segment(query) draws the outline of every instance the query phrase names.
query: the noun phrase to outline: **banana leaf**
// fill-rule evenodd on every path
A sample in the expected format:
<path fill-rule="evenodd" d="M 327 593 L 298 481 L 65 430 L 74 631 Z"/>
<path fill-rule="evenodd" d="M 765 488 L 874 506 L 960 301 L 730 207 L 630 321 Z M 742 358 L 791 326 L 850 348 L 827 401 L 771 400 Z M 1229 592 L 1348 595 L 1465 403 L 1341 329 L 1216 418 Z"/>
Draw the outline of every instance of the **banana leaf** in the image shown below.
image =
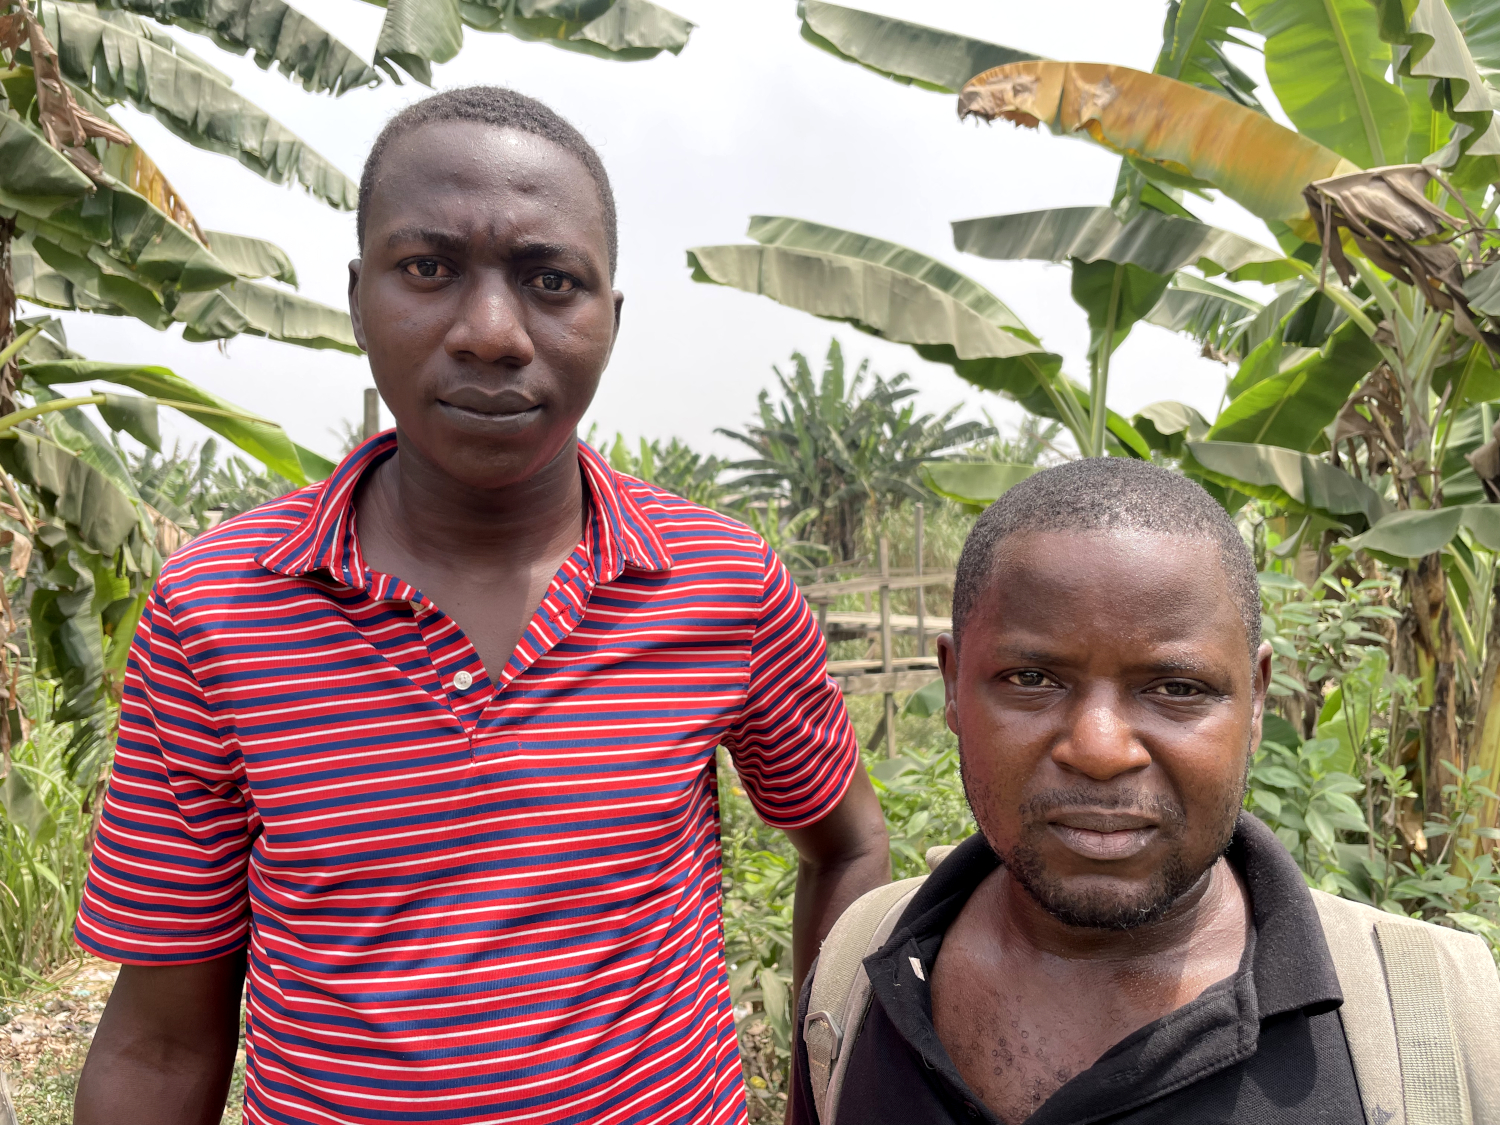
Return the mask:
<path fill-rule="evenodd" d="M 160 400 L 169 400 L 174 407 L 262 462 L 268 468 L 299 485 L 307 482 L 297 450 L 279 424 L 258 418 L 166 369 L 156 366 L 86 361 L 66 361 L 46 363 L 27 363 L 22 366 L 24 376 L 45 387 L 97 381 L 116 384 Z"/>
<path fill-rule="evenodd" d="M 374 61 L 397 81 L 396 64 L 420 82 L 431 84 L 430 63 L 451 59 L 461 44 L 461 28 L 453 22 L 455 14 L 462 24 L 480 31 L 508 33 L 514 37 L 614 61 L 635 61 L 653 58 L 665 50 L 676 55 L 686 45 L 694 25 L 682 17 L 647 0 L 476 0 L 457 4 L 452 0 L 435 0 L 435 4 L 403 0 L 369 0 L 388 8 Z"/>
<path fill-rule="evenodd" d="M 965 505 L 981 508 L 987 507 L 1016 484 L 1039 471 L 1039 466 L 1025 464 L 939 461 L 923 463 L 920 470 L 922 482 L 936 494 Z"/>
<path fill-rule="evenodd" d="M 1304 451 L 1315 443 L 1324 428 L 1336 418 L 1353 389 L 1382 360 L 1379 350 L 1354 323 L 1346 321 L 1319 351 L 1246 389 L 1221 412 L 1208 436 L 1213 440 L 1263 444 Z"/>
<path fill-rule="evenodd" d="M 1226 274 L 1233 280 L 1279 281 L 1298 275 L 1283 254 L 1228 231 L 1146 209 L 1122 224 L 1108 207 L 1073 207 L 960 221 L 952 224 L 956 249 L 996 260 L 1040 260 L 1058 262 L 1073 259 L 1088 263 L 1104 260 L 1136 266 L 1158 274 L 1170 274 L 1192 265 L 1208 275 Z"/>
<path fill-rule="evenodd" d="M 1016 315 L 986 288 L 943 263 L 905 247 L 861 234 L 793 218 L 766 216 L 753 216 L 746 235 L 762 245 L 790 247 L 850 257 L 898 270 L 938 289 L 997 326 L 1016 333 L 1034 342 L 1034 338 Z"/>
<path fill-rule="evenodd" d="M 16 295 L 45 307 L 131 316 L 159 330 L 168 326 L 171 320 L 158 292 L 102 253 L 81 256 L 30 234 L 23 234 L 12 243 L 12 262 Z"/>
<path fill-rule="evenodd" d="M 272 183 L 299 182 L 313 194 L 339 209 L 353 210 L 357 202 L 357 185 L 296 135 L 199 66 L 124 25 L 121 21 L 80 5 L 42 0 L 37 13 L 57 52 L 62 76 L 105 103 L 124 102 L 157 118 L 175 134 L 199 148 L 232 156 Z"/>
<path fill-rule="evenodd" d="M 184 338 L 193 342 L 227 338 L 241 333 L 260 336 L 315 349 L 332 349 L 362 355 L 354 337 L 348 313 L 316 302 L 300 295 L 246 280 L 239 280 L 210 293 L 185 294 L 174 303 L 172 318 L 185 324 Z"/>
<path fill-rule="evenodd" d="M 1042 360 L 1055 361 L 1039 344 L 1015 331 L 1008 323 L 996 323 L 945 290 L 906 269 L 849 256 L 780 245 L 731 245 L 694 248 L 687 253 L 694 281 L 710 282 L 768 296 L 781 303 L 824 318 L 848 322 L 869 333 L 901 343 L 950 350 L 954 361 L 967 361 L 981 365 L 992 389 L 1007 389 L 1016 382 L 1028 390 L 1035 378 L 1032 365 Z"/>
<path fill-rule="evenodd" d="M 1144 439 L 1152 451 L 1165 453 L 1168 457 L 1181 458 L 1186 441 L 1202 439 L 1210 429 L 1210 423 L 1193 407 L 1176 401 L 1163 401 L 1146 406 L 1131 419 L 1132 425 Z"/>
<path fill-rule="evenodd" d="M 965 86 L 958 102 L 961 115 L 1004 119 L 1033 128 L 1044 122 L 1057 135 L 1079 135 L 1179 178 L 1186 186 L 1215 187 L 1265 221 L 1286 225 L 1294 235 L 1309 241 L 1317 238 L 1302 191 L 1311 181 L 1359 169 L 1333 151 L 1270 120 L 1265 115 L 1187 83 L 1114 65 L 1036 61 L 1005 65 L 978 76 Z"/>
<path fill-rule="evenodd" d="M 119 9 L 166 24 L 211 37 L 219 48 L 241 55 L 251 51 L 257 65 L 266 70 L 274 64 L 281 73 L 297 79 L 307 91 L 339 95 L 351 89 L 379 84 L 380 75 L 333 35 L 281 0 L 94 0 L 98 7 Z"/>
<path fill-rule="evenodd" d="M 457 55 L 463 44 L 463 25 L 458 0 L 386 0 L 386 15 L 381 27 L 374 54 L 375 63 L 396 79 L 393 64 L 400 67 L 422 84 L 432 86 L 431 63 L 447 62 Z"/>
<path fill-rule="evenodd" d="M 916 24 L 815 0 L 803 0 L 799 5 L 803 38 L 823 50 L 897 82 L 939 92 L 956 93 L 970 78 L 988 69 L 1008 63 L 1036 59 L 1037 55 Z"/>
<path fill-rule="evenodd" d="M 1418 559 L 1442 550 L 1458 533 L 1461 527 L 1468 527 L 1477 542 L 1491 550 L 1500 550 L 1500 506 L 1487 504 L 1470 504 L 1431 509 L 1400 511 L 1389 514 L 1363 534 L 1347 541 L 1349 547 L 1373 552 L 1392 560 Z"/>
<path fill-rule="evenodd" d="M 1365 169 L 1399 162 L 1405 154 L 1409 120 L 1405 96 L 1384 77 L 1392 62 L 1390 49 L 1380 38 L 1380 17 L 1369 0 L 1240 0 L 1254 30 L 1267 37 L 1264 46 L 1268 79 L 1283 109 L 1301 133 Z"/>
<path fill-rule="evenodd" d="M 33 434 L 12 431 L 12 436 L 0 440 L 0 464 L 21 482 L 38 490 L 59 518 L 76 528 L 84 543 L 105 557 L 113 557 L 137 526 L 139 514 L 131 499 L 107 476 L 74 453 L 49 440 Z"/>
<path fill-rule="evenodd" d="M 1183 466 L 1190 475 L 1205 476 L 1217 483 L 1254 497 L 1271 500 L 1298 512 L 1312 512 L 1346 524 L 1353 523 L 1356 530 L 1376 524 L 1387 512 L 1386 504 L 1376 492 L 1359 479 L 1321 459 L 1281 447 L 1209 440 L 1188 442 L 1186 446 L 1190 459 Z"/>
<path fill-rule="evenodd" d="M 1402 79 L 1425 81 L 1427 98 L 1433 111 L 1467 127 L 1466 134 L 1455 147 L 1450 162 L 1461 156 L 1486 157 L 1500 156 L 1500 124 L 1495 121 L 1493 94 L 1485 82 L 1455 17 L 1443 0 L 1418 0 L 1409 14 L 1401 0 L 1380 0 L 1379 7 L 1382 36 L 1397 46 L 1396 72 Z M 1490 13 L 1492 19 L 1500 16 L 1499 9 Z"/>
<path fill-rule="evenodd" d="M 1153 72 L 1216 92 L 1252 109 L 1262 110 L 1254 94 L 1256 83 L 1229 59 L 1224 49 L 1226 44 L 1248 46 L 1235 32 L 1251 29 L 1248 21 L 1231 0 L 1183 0 L 1169 4 L 1163 35 L 1163 45 Z"/>
<path fill-rule="evenodd" d="M 45 218 L 60 208 L 94 192 L 94 183 L 61 153 L 51 147 L 38 129 L 6 109 L 0 108 L 0 169 L 4 170 L 0 180 L 0 206 Z"/>
<path fill-rule="evenodd" d="M 205 238 L 214 255 L 239 277 L 248 279 L 271 278 L 296 286 L 298 282 L 294 266 L 286 252 L 271 242 L 247 236 L 214 231 L 204 231 Z"/>
<path fill-rule="evenodd" d="M 1149 323 L 1190 336 L 1222 356 L 1237 356 L 1243 354 L 1242 343 L 1250 326 L 1264 309 L 1260 303 L 1235 291 L 1218 286 L 1187 273 L 1177 273 L 1158 302 L 1143 319 Z"/>
<path fill-rule="evenodd" d="M 77 456 L 105 476 L 125 495 L 138 504 L 141 498 L 128 466 L 114 445 L 83 411 L 75 407 L 42 415 L 39 420 L 52 441 Z M 39 404 L 66 397 L 32 381 L 26 384 Z M 94 393 L 96 388 L 88 388 L 87 393 Z"/>

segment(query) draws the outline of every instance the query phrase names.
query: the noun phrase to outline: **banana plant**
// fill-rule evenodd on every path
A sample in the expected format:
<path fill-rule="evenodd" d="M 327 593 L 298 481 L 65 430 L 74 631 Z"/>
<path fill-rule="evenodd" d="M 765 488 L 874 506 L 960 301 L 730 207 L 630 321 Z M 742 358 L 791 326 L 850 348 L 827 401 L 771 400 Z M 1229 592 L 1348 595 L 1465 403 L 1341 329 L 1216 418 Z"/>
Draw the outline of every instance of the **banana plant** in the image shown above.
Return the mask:
<path fill-rule="evenodd" d="M 1321 572 L 1341 558 L 1396 570 L 1405 611 L 1394 648 L 1398 672 L 1416 681 L 1422 709 L 1418 789 L 1430 815 L 1441 815 L 1447 766 L 1480 764 L 1492 787 L 1500 778 L 1500 638 L 1491 620 L 1500 492 L 1500 434 L 1494 435 L 1500 278 L 1492 185 L 1500 176 L 1500 122 L 1496 122 L 1500 6 L 1486 0 L 1183 0 L 1169 4 L 1160 54 L 1150 73 L 1111 64 L 1045 60 L 1029 52 L 814 0 L 803 0 L 803 37 L 822 50 L 897 82 L 956 96 L 960 115 L 1036 128 L 1104 147 L 1122 158 L 1114 197 L 1103 207 L 954 223 L 956 248 L 997 258 L 1069 261 L 1090 325 L 1088 401 L 1106 402 L 1109 358 L 1124 331 L 1141 321 L 1189 334 L 1230 368 L 1220 409 L 1208 420 L 1178 403 L 1157 403 L 1130 422 L 1151 452 L 1198 477 L 1234 511 L 1251 499 L 1293 530 L 1277 550 L 1288 559 L 1307 549 L 1322 555 Z M 1238 261 L 1167 254 L 1173 224 L 1193 222 L 1192 198 L 1218 192 L 1263 219 L 1277 251 Z M 1251 45 L 1259 36 L 1272 92 L 1292 127 L 1267 115 L 1262 91 L 1234 65 L 1225 47 Z M 1053 407 L 1086 455 L 1103 452 L 1096 418 Z M 1231 287 L 1254 270 L 1277 288 L 1269 302 L 1253 301 Z"/>

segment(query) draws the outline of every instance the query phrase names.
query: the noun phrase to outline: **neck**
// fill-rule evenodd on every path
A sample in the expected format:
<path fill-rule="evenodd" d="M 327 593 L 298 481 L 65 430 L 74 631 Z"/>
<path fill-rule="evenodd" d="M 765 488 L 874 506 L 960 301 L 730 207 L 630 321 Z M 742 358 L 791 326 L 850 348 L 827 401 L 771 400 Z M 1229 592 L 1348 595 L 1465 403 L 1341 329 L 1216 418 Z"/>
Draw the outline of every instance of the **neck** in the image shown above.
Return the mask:
<path fill-rule="evenodd" d="M 1162 917 L 1150 923 L 1126 929 L 1074 926 L 1049 913 L 1004 867 L 997 873 L 1001 878 L 990 880 L 993 915 L 1007 945 L 1042 956 L 1074 961 L 1119 962 L 1154 959 L 1183 952 L 1204 942 L 1242 942 L 1249 915 L 1248 896 L 1227 860 L 1220 858 L 1191 889 L 1177 899 Z"/>
<path fill-rule="evenodd" d="M 412 443 L 400 443 L 398 452 L 377 468 L 364 488 L 366 502 L 378 509 L 380 522 L 401 547 L 417 556 L 443 559 L 461 566 L 471 562 L 488 568 L 547 554 L 565 539 L 571 547 L 582 533 L 583 485 L 575 438 L 570 438 L 556 456 L 531 478 L 493 489 L 473 488 L 453 479 L 425 458 Z"/>

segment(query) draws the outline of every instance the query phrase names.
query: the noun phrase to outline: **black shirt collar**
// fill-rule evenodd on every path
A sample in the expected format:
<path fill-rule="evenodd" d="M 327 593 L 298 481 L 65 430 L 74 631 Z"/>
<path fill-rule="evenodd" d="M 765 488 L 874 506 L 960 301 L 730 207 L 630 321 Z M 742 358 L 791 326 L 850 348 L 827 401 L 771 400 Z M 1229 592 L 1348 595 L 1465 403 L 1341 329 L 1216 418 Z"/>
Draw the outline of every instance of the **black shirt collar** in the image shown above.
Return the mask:
<path fill-rule="evenodd" d="M 1249 814 L 1241 813 L 1226 857 L 1243 876 L 1250 897 L 1253 926 L 1239 970 L 1182 1008 L 1131 1034 L 1056 1093 L 1036 1116 L 1037 1123 L 1094 1120 L 1101 1092 L 1111 1091 L 1112 1113 L 1157 1098 L 1255 1054 L 1263 1020 L 1298 1009 L 1312 1015 L 1338 1007 L 1343 999 L 1315 906 L 1300 872 L 1271 830 Z M 899 1033 L 968 1105 L 975 1101 L 934 1031 L 927 973 L 936 962 L 943 935 L 977 886 L 1000 862 L 978 833 L 959 846 L 918 891 L 886 945 L 865 960 L 874 993 Z"/>

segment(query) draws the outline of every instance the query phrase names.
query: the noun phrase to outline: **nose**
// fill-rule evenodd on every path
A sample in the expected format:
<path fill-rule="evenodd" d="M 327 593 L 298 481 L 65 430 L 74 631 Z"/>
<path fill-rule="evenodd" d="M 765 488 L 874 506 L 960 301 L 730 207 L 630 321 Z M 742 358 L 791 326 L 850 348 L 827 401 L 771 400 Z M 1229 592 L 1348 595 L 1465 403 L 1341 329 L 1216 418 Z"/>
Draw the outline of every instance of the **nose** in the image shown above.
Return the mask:
<path fill-rule="evenodd" d="M 1069 718 L 1067 729 L 1053 747 L 1052 758 L 1057 765 L 1096 781 L 1106 781 L 1125 773 L 1145 768 L 1151 762 L 1151 756 L 1139 738 L 1117 693 L 1102 687 L 1081 697 Z"/>
<path fill-rule="evenodd" d="M 535 356 L 535 347 L 527 327 L 523 297 L 508 280 L 497 272 L 476 270 L 466 278 L 464 292 L 455 318 L 445 337 L 444 346 L 449 355 L 457 359 L 473 359 L 485 364 L 503 363 L 522 368 L 531 363 Z"/>

